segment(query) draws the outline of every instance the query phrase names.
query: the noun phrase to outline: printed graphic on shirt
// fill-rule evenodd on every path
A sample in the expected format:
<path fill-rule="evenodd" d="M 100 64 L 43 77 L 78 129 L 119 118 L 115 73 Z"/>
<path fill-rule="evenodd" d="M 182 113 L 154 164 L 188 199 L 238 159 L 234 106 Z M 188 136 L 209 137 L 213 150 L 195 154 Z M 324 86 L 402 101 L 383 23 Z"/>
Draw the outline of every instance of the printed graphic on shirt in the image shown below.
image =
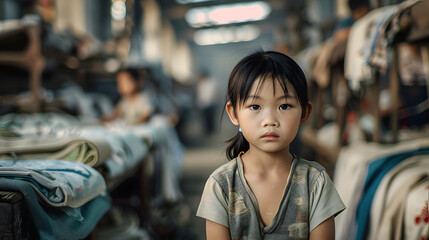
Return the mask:
<path fill-rule="evenodd" d="M 230 188 L 231 193 L 230 195 L 232 198 L 232 207 L 229 208 L 229 214 L 233 215 L 237 215 L 247 213 L 248 211 L 248 210 L 244 202 L 244 199 L 242 195 L 237 192 L 233 192 L 232 188 L 231 190 Z"/>
<path fill-rule="evenodd" d="M 296 214 L 296 218 L 294 223 L 289 224 L 288 229 L 289 235 L 288 233 L 289 238 L 294 239 L 303 239 L 308 238 L 309 234 L 308 221 L 308 200 L 305 196 L 305 194 L 301 194 L 296 192 L 290 197 L 292 198 L 293 206 L 290 206 L 291 210 L 295 208 Z M 309 171 L 311 175 L 314 174 L 316 169 L 311 167 L 309 168 L 303 167 L 305 166 L 298 165 L 294 173 L 292 180 L 293 183 L 298 184 L 308 185 L 307 180 L 307 175 Z"/>
<path fill-rule="evenodd" d="M 302 223 L 296 223 L 288 225 L 289 237 L 296 239 L 308 238 L 308 224 L 304 222 Z"/>

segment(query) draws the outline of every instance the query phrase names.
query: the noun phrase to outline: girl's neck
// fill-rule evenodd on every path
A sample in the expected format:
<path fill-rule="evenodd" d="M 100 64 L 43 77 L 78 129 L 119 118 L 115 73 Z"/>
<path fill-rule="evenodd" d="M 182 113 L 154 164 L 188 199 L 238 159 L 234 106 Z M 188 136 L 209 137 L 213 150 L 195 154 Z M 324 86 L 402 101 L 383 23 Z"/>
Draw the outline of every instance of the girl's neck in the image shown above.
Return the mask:
<path fill-rule="evenodd" d="M 274 169 L 277 170 L 288 170 L 293 160 L 293 155 L 289 152 L 289 148 L 282 150 L 284 151 L 273 153 L 269 153 L 250 148 L 242 157 L 243 161 L 246 166 L 250 168 L 260 171 L 269 171 Z"/>

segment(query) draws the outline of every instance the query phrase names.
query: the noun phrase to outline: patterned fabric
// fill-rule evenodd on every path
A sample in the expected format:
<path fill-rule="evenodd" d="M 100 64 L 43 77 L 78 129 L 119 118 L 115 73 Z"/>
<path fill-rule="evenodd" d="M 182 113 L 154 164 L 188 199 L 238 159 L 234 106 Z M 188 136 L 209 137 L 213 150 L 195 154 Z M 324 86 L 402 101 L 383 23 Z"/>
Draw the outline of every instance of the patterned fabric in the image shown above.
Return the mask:
<path fill-rule="evenodd" d="M 368 55 L 368 63 L 373 66 L 377 67 L 381 69 L 386 69 L 388 64 L 388 52 L 387 48 L 389 44 L 393 43 L 396 36 L 399 32 L 401 27 L 399 20 L 403 14 L 412 7 L 422 0 L 407 0 L 400 4 L 396 5 L 394 12 L 389 13 L 388 17 L 383 19 L 383 22 L 379 22 L 382 24 L 378 30 L 372 33 L 377 35 L 372 44 L 371 49 L 372 51 L 370 55 Z"/>
<path fill-rule="evenodd" d="M 387 204 L 386 212 L 383 215 L 378 231 L 378 235 L 376 239 L 383 239 L 402 240 L 404 235 L 404 228 L 403 228 L 405 224 L 404 220 L 405 206 L 407 199 L 407 197 L 410 193 L 410 191 L 423 182 L 427 182 L 429 180 L 429 176 L 425 173 L 418 174 L 414 174 L 403 178 L 401 182 L 396 182 L 397 187 L 396 191 L 389 191 L 389 195 L 394 195 Z M 417 230 L 414 234 L 418 235 L 419 233 Z M 413 239 L 420 239 L 418 238 L 410 238 Z"/>
<path fill-rule="evenodd" d="M 366 34 L 368 35 L 367 40 L 364 46 L 361 50 L 362 55 L 366 64 L 372 66 L 378 66 L 382 69 L 383 73 L 387 68 L 387 64 L 382 65 L 378 65 L 377 59 L 382 56 L 380 55 L 386 54 L 386 44 L 382 41 L 383 37 L 381 33 L 385 30 L 386 26 L 392 18 L 399 8 L 399 5 L 388 6 L 383 8 L 383 11 L 378 12 L 372 20 L 370 24 L 370 28 Z"/>
<path fill-rule="evenodd" d="M 429 190 L 429 179 L 428 179 L 419 185 L 412 189 L 407 197 L 406 201 L 404 217 L 404 239 L 416 239 L 420 240 L 429 239 L 429 210 L 428 206 Z"/>
<path fill-rule="evenodd" d="M 347 208 L 336 220 L 336 239 L 353 239 L 356 234 L 356 219 L 357 207 L 362 196 L 363 192 L 363 187 L 368 167 L 371 161 L 390 155 L 397 154 L 415 149 L 425 148 L 429 147 L 429 138 L 418 138 L 410 140 L 404 141 L 397 144 L 381 144 L 370 142 L 357 141 L 343 148 L 337 160 L 336 167 L 340 171 L 335 171 L 334 178 L 334 184 Z"/>
<path fill-rule="evenodd" d="M 264 226 L 260 219 L 256 198 L 251 191 L 244 178 L 241 160 L 237 158 L 220 167 L 211 175 L 205 188 L 197 214 L 199 216 L 226 226 L 229 228 L 231 239 L 308 239 L 310 232 L 321 223 L 330 217 L 336 215 L 345 208 L 326 172 L 319 164 L 296 157 L 292 167 L 282 201 L 277 213 L 269 226 Z M 212 189 L 220 188 L 220 192 Z"/>
<path fill-rule="evenodd" d="M 42 199 L 48 204 L 55 207 L 69 207 L 74 208 L 79 207 L 91 200 L 97 196 L 106 189 L 106 185 L 104 179 L 98 171 L 87 165 L 77 162 L 72 162 L 56 160 L 42 159 L 34 159 L 30 160 L 0 160 L 0 178 L 8 178 L 28 182 L 35 190 L 41 199 Z"/>
<path fill-rule="evenodd" d="M 367 174 L 364 185 L 363 190 L 364 191 L 357 208 L 356 220 L 357 224 L 357 230 L 356 234 L 355 239 L 360 240 L 366 239 L 366 235 L 368 231 L 368 225 L 372 202 L 372 201 L 380 183 L 383 178 L 390 170 L 403 161 L 412 156 L 422 155 L 429 154 L 429 148 L 422 148 L 424 149 L 412 150 L 408 151 L 397 154 L 389 155 L 373 161 L 369 164 Z"/>
<path fill-rule="evenodd" d="M 362 51 L 368 43 L 372 27 L 378 16 L 380 16 L 387 9 L 391 9 L 391 6 L 386 6 L 384 7 L 376 8 L 365 15 L 355 22 L 351 28 L 347 42 L 346 52 L 344 60 L 344 74 L 349 83 L 350 90 L 356 91 L 360 90 L 361 84 L 367 81 L 371 81 L 371 68 L 367 63 L 367 59 L 362 55 Z"/>
<path fill-rule="evenodd" d="M 81 162 L 91 166 L 101 166 L 107 158 L 111 155 L 111 150 L 105 139 L 94 137 L 89 138 L 75 137 L 11 137 L 1 138 L 0 136 L 0 159 L 22 160 L 23 159 L 51 159 L 72 161 Z"/>
<path fill-rule="evenodd" d="M 17 114 L 6 114 L 0 117 L 0 159 L 57 159 L 82 162 L 91 166 L 100 166 L 111 154 L 111 150 L 106 141 L 103 139 L 95 137 L 81 138 L 81 125 L 78 119 L 68 115 L 55 113 Z"/>
<path fill-rule="evenodd" d="M 377 235 L 380 230 L 380 225 L 384 214 L 386 213 L 388 202 L 392 201 L 392 198 L 396 198 L 396 193 L 404 190 L 399 188 L 399 184 L 404 182 L 412 177 L 425 173 L 429 176 L 429 155 L 423 155 L 421 156 L 414 156 L 404 161 L 399 164 L 393 169 L 387 173 L 380 184 L 376 193 L 374 197 L 370 213 L 371 217 L 370 222 L 370 228 L 368 234 L 368 240 L 373 239 L 384 239 L 381 237 L 377 237 Z M 404 238 L 407 239 L 418 239 L 416 238 Z M 405 221 L 405 225 L 409 222 Z"/>
<path fill-rule="evenodd" d="M 8 114 L 0 117 L 0 159 L 8 159 L 12 160 L 21 159 L 57 159 L 82 162 L 88 165 L 96 167 L 104 165 L 107 169 L 110 178 L 114 178 L 119 176 L 139 163 L 149 150 L 147 139 L 159 138 L 158 134 L 159 130 L 149 128 L 146 132 L 138 134 L 124 125 L 116 129 L 112 129 L 108 127 L 96 125 L 86 126 L 73 116 L 55 113 L 38 113 L 36 114 Z"/>
<path fill-rule="evenodd" d="M 64 137 L 77 136 L 80 132 L 79 128 L 81 124 L 79 120 L 73 116 L 56 113 L 45 113 L 25 114 L 11 113 L 1 116 L 0 117 L 0 130 L 5 133 L 0 135 L 0 136 L 4 136 L 4 134 L 9 133 L 9 136 L 32 137 Z"/>
<path fill-rule="evenodd" d="M 24 196 L 28 211 L 39 234 L 40 239 L 45 240 L 68 240 L 83 239 L 87 237 L 104 214 L 107 212 L 111 205 L 111 200 L 107 192 L 103 192 L 80 207 L 76 208 L 64 207 L 48 207 L 42 202 L 38 200 L 38 195 L 33 185 L 29 182 L 16 179 L 0 177 L 0 185 L 2 190 L 20 192 Z"/>

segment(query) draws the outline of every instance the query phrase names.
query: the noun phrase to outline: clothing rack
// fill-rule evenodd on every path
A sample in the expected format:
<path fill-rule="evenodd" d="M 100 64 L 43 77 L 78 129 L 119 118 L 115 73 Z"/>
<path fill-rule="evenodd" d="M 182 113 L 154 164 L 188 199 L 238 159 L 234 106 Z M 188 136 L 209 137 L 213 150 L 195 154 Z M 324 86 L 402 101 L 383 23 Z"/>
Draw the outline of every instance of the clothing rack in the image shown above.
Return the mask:
<path fill-rule="evenodd" d="M 401 87 L 411 83 L 405 83 L 401 65 L 401 44 L 412 44 L 417 50 L 421 57 L 421 62 L 425 75 L 427 94 L 423 109 L 427 112 L 429 106 L 427 96 L 429 96 L 429 27 L 427 13 L 429 6 L 429 1 L 415 1 L 409 0 L 400 5 L 395 6 L 392 18 L 387 19 L 382 28 L 376 34 L 385 34 L 386 39 L 378 39 L 377 46 L 386 46 L 385 55 L 375 55 L 376 59 L 371 56 L 370 79 L 360 82 L 363 87 L 364 96 L 371 104 L 367 111 L 373 118 L 374 130 L 367 141 L 357 141 L 343 148 L 337 160 L 334 182 L 347 207 L 346 211 L 337 216 L 336 237 L 340 239 L 358 240 L 369 239 L 424 239 L 428 237 L 428 226 L 408 219 L 420 218 L 420 212 L 427 214 L 427 190 L 422 190 L 428 186 L 418 181 L 407 189 L 398 189 L 399 184 L 404 187 L 404 178 L 411 181 L 419 178 L 413 172 L 423 175 L 427 185 L 427 177 L 429 173 L 426 168 L 418 166 L 428 165 L 427 150 L 427 132 L 421 131 L 420 128 L 427 128 L 429 123 L 428 118 L 423 126 L 412 126 L 418 129 L 410 137 L 402 135 L 401 120 L 406 112 L 410 112 L 407 121 L 416 111 L 403 111 L 404 91 Z M 388 112 L 384 112 L 379 103 L 382 89 L 388 92 L 390 96 Z M 388 81 L 384 82 L 383 73 L 388 73 Z M 373 219 L 388 219 L 392 217 L 391 221 L 377 221 Z M 393 217 L 395 211 L 404 217 Z M 419 81 L 420 94 L 424 83 Z M 389 120 L 388 125 L 383 125 L 385 118 Z M 402 198 L 395 192 L 404 192 Z M 424 16 L 413 15 L 418 11 Z M 419 96 L 416 100 L 421 101 L 424 96 Z M 389 184 L 396 181 L 395 187 Z M 408 28 L 402 23 L 409 23 Z M 389 131 L 386 136 L 383 130 Z M 380 14 L 388 13 L 381 10 Z M 422 185 L 417 188 L 417 183 Z M 412 236 L 419 238 L 408 238 Z M 411 19 L 401 19 L 410 17 Z M 420 22 L 416 24 L 418 18 Z M 393 205 L 383 205 L 394 203 Z"/>

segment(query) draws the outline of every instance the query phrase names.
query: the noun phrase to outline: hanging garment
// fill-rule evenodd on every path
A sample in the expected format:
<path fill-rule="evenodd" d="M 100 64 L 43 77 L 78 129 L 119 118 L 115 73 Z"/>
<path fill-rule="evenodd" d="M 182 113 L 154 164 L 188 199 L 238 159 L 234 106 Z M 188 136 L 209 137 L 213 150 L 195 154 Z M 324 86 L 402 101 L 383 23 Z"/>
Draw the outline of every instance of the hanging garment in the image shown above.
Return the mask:
<path fill-rule="evenodd" d="M 336 217 L 336 232 L 335 230 L 336 239 L 352 239 L 355 234 L 356 227 L 355 216 L 358 203 L 363 191 L 363 186 L 365 179 L 368 164 L 375 159 L 409 150 L 429 147 L 429 138 L 421 138 L 404 141 L 397 144 L 380 144 L 372 142 L 353 142 L 342 149 L 336 163 L 336 169 L 334 173 L 334 183 L 346 207 L 345 211 Z"/>
<path fill-rule="evenodd" d="M 419 46 L 415 44 L 405 43 L 400 43 L 397 45 L 398 53 L 398 71 L 400 78 L 401 84 L 408 86 L 426 86 L 426 78 L 424 70 L 423 61 L 420 54 Z"/>
<path fill-rule="evenodd" d="M 404 239 L 403 234 L 405 203 L 410 191 L 423 182 L 427 182 L 429 179 L 429 175 L 425 173 L 423 174 L 408 176 L 409 177 L 403 180 L 396 191 L 391 194 L 395 195 L 387 205 L 386 211 L 383 216 L 378 233 L 377 239 L 386 239 L 399 240 Z"/>
<path fill-rule="evenodd" d="M 425 180 L 427 181 L 422 182 L 409 192 L 406 201 L 404 217 L 404 234 L 403 239 L 429 239 L 429 209 L 428 211 L 429 180 Z"/>
<path fill-rule="evenodd" d="M 417 42 L 426 40 L 429 36 L 429 17 L 427 13 L 429 9 L 429 2 L 425 0 L 409 0 L 402 3 L 400 8 L 393 18 L 383 34 L 387 41 L 387 45 L 391 45 L 396 43 L 405 42 Z"/>
<path fill-rule="evenodd" d="M 366 239 L 366 235 L 368 231 L 368 227 L 369 215 L 371 211 L 371 207 L 375 192 L 376 192 L 381 181 L 385 175 L 387 173 L 398 164 L 408 158 L 412 156 L 420 155 L 429 154 L 429 148 L 422 148 L 420 149 L 412 150 L 403 152 L 396 154 L 389 155 L 373 161 L 369 164 L 365 181 L 363 188 L 363 193 L 356 210 L 356 215 L 357 229 L 355 239 L 360 240 Z"/>
<path fill-rule="evenodd" d="M 364 59 L 364 62 L 366 65 L 373 66 L 371 60 L 375 54 L 377 54 L 376 50 L 378 45 L 380 43 L 379 39 L 381 38 L 380 33 L 385 29 L 386 25 L 396 13 L 400 7 L 399 5 L 393 5 L 388 7 L 384 7 L 383 11 L 378 13 L 372 20 L 370 25 L 370 29 L 368 29 L 367 35 L 367 40 L 361 50 L 361 53 Z M 381 71 L 383 72 L 387 69 L 384 65 Z"/>
<path fill-rule="evenodd" d="M 397 190 L 391 187 L 396 184 L 393 182 L 403 182 L 409 176 L 413 176 L 425 173 L 429 174 L 429 155 L 423 155 L 421 156 L 414 156 L 409 158 L 405 160 L 399 164 L 386 174 L 379 186 L 373 200 L 371 209 L 370 218 L 370 225 L 368 235 L 368 240 L 377 239 L 377 235 L 379 231 L 382 217 L 386 210 L 386 203 L 390 201 L 392 197 L 396 197 L 391 193 Z M 409 171 L 412 174 L 408 174 Z"/>
<path fill-rule="evenodd" d="M 401 14 L 405 11 L 421 1 L 422 0 L 409 0 L 399 4 L 395 5 L 394 9 L 386 13 L 386 15 L 379 19 L 378 24 L 376 31 L 372 31 L 373 38 L 367 48 L 366 60 L 369 65 L 379 68 L 383 72 L 387 69 L 388 61 L 388 56 L 387 51 L 388 43 L 386 33 L 386 29 L 390 27 L 391 23 L 397 16 Z"/>
<path fill-rule="evenodd" d="M 318 56 L 322 46 L 322 44 L 318 44 L 300 51 L 294 57 L 294 59 L 299 65 L 302 69 L 308 79 L 312 78 L 311 77 L 311 72 L 314 64 Z"/>
<path fill-rule="evenodd" d="M 321 49 L 318 56 L 312 69 L 312 73 L 311 75 L 319 87 L 320 88 L 324 89 L 325 88 L 330 84 L 331 80 L 330 63 L 330 59 L 334 50 L 337 45 L 337 41 L 334 40 L 336 39 L 331 38 L 323 43 L 321 47 Z"/>
<path fill-rule="evenodd" d="M 348 37 L 345 58 L 345 77 L 349 82 L 349 86 L 351 90 L 355 91 L 359 90 L 362 82 L 371 82 L 371 69 L 367 62 L 367 57 L 364 56 L 362 51 L 366 48 L 371 37 L 375 38 L 377 22 L 379 25 L 381 21 L 393 13 L 397 8 L 396 4 L 391 6 L 387 6 L 374 9 L 365 15 L 353 24 Z M 368 47 L 370 51 L 372 47 Z"/>

